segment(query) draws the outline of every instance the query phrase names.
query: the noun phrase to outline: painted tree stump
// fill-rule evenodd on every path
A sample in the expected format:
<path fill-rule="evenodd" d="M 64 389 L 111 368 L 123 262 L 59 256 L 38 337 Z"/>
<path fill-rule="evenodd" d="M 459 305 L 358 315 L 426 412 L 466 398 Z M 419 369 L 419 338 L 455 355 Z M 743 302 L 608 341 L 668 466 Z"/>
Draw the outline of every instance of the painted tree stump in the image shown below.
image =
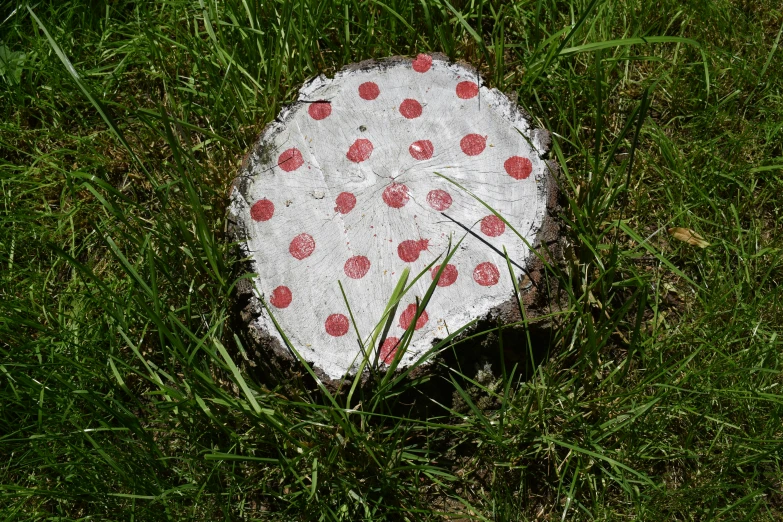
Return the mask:
<path fill-rule="evenodd" d="M 336 379 L 355 372 L 362 357 L 356 331 L 365 340 L 378 323 L 403 270 L 409 266 L 412 276 L 427 271 L 402 299 L 384 345 L 373 347 L 382 363 L 391 361 L 397 342 L 415 319 L 417 304 L 432 283 L 450 245 L 461 244 L 442 271 L 429 304 L 415 322 L 412 340 L 398 367 L 408 366 L 437 342 L 473 319 L 500 315 L 517 306 L 504 249 L 518 277 L 529 281 L 535 257 L 527 245 L 538 246 L 552 228 L 549 224 L 555 189 L 546 156 L 549 144 L 549 133 L 532 127 L 531 119 L 501 92 L 484 86 L 475 70 L 442 57 L 420 54 L 414 59 L 397 58 L 361 63 L 344 69 L 331 79 L 321 76 L 302 86 L 297 102 L 283 110 L 275 121 L 269 124 L 247 156 L 232 189 L 229 214 L 230 234 L 240 247 L 253 283 L 245 286 L 242 319 L 261 358 L 279 368 L 294 361 L 268 311 L 300 353 L 323 379 Z M 527 241 L 523 241 L 479 199 L 500 213 Z M 341 281 L 351 314 L 337 282 Z"/>

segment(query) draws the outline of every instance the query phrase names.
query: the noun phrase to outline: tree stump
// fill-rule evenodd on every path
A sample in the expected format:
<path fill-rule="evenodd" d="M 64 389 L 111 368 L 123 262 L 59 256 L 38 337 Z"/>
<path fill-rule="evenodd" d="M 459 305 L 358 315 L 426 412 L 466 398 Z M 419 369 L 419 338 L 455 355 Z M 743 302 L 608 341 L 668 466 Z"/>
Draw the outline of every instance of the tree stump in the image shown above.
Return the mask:
<path fill-rule="evenodd" d="M 246 260 L 244 270 L 255 275 L 239 287 L 238 298 L 242 326 L 253 346 L 250 354 L 266 366 L 285 370 L 297 365 L 274 321 L 321 379 L 334 381 L 357 371 L 364 356 L 389 364 L 406 329 L 415 321 L 410 346 L 398 362 L 401 369 L 413 363 L 435 343 L 472 320 L 499 317 L 506 322 L 520 318 L 505 251 L 524 292 L 540 280 L 541 267 L 530 247 L 556 240 L 553 213 L 556 191 L 551 172 L 554 166 L 545 159 L 549 146 L 549 133 L 532 127 L 531 119 L 501 92 L 485 87 L 475 70 L 437 55 L 419 54 L 415 59 L 397 58 L 359 63 L 340 71 L 334 78 L 318 77 L 301 88 L 298 101 L 285 109 L 269 124 L 245 159 L 231 192 L 229 232 Z M 363 350 L 356 338 L 368 343 L 406 266 L 412 277 L 424 273 L 402 298 L 383 343 Z M 417 306 L 437 276 L 436 288 L 425 310 L 417 317 Z M 459 246 L 441 271 L 449 247 Z"/>

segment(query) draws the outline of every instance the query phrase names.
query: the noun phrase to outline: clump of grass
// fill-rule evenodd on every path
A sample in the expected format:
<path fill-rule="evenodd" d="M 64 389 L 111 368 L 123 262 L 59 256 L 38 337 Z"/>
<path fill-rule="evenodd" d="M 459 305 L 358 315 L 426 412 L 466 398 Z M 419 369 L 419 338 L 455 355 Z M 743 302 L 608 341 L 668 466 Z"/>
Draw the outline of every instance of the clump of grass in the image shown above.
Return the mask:
<path fill-rule="evenodd" d="M 60 3 L 30 6 L 5 3 L 0 46 L 0 438 L 0 508 L 5 519 L 109 519 L 426 520 L 460 516 L 479 520 L 634 519 L 773 520 L 781 518 L 781 277 L 782 63 L 780 58 L 781 12 L 775 2 L 692 4 L 666 1 L 656 10 L 634 1 L 506 2 L 267 2 L 174 0 L 164 2 Z M 245 149 L 306 79 L 362 59 L 435 50 L 479 65 L 488 83 L 510 93 L 553 134 L 553 155 L 559 162 L 569 249 L 566 271 L 552 273 L 569 292 L 568 306 L 548 347 L 553 357 L 534 369 L 507 367 L 491 377 L 466 369 L 441 384 L 457 396 L 459 407 L 424 420 L 401 412 L 401 383 L 389 377 L 357 403 L 302 389 L 284 396 L 246 375 L 229 321 L 232 258 L 222 235 L 226 190 Z M 692 229 L 712 245 L 699 250 L 666 234 L 671 226 Z"/>

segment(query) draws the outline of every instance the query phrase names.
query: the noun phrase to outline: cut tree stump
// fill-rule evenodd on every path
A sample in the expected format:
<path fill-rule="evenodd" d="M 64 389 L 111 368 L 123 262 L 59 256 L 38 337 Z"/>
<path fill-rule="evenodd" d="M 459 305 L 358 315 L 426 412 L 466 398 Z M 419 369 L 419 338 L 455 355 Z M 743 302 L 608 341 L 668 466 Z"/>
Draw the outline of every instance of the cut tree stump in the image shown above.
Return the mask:
<path fill-rule="evenodd" d="M 322 380 L 334 382 L 357 371 L 363 356 L 356 332 L 366 343 L 379 321 L 405 267 L 412 276 L 426 272 L 402 298 L 384 343 L 371 348 L 370 358 L 387 364 L 395 356 L 396 344 L 416 317 L 417 303 L 423 299 L 450 247 L 460 244 L 440 274 L 434 294 L 415 324 L 411 342 L 398 367 L 407 367 L 439 341 L 474 319 L 509 323 L 521 319 L 504 251 L 508 256 L 528 305 L 548 301 L 541 260 L 529 248 L 557 244 L 555 165 L 546 160 L 550 134 L 532 126 L 531 119 L 501 92 L 485 87 L 474 69 L 439 56 L 419 54 L 415 59 L 397 58 L 359 63 L 342 70 L 331 79 L 321 76 L 301 87 L 298 100 L 268 125 L 245 160 L 232 189 L 229 213 L 229 235 L 240 247 L 246 273 L 256 274 L 240 284 L 236 300 L 243 332 L 251 345 L 249 355 L 264 367 L 286 371 L 297 365 L 272 319 Z"/>

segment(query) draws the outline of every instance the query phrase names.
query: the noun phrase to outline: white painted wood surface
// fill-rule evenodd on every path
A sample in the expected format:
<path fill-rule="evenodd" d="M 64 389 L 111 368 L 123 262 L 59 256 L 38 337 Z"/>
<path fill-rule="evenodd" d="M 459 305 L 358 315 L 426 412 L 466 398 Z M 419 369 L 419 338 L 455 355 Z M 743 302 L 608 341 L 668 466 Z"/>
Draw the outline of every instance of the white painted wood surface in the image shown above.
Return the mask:
<path fill-rule="evenodd" d="M 512 298 L 513 286 L 502 253 L 505 246 L 519 278 L 530 254 L 526 245 L 478 201 L 435 173 L 452 178 L 493 207 L 533 244 L 546 212 L 546 162 L 541 156 L 545 146 L 516 107 L 503 93 L 482 86 L 475 72 L 460 65 L 420 54 L 415 60 L 391 60 L 340 72 L 332 79 L 319 76 L 301 89 L 298 102 L 285 110 L 265 130 L 239 176 L 248 182 L 235 184 L 230 211 L 247 237 L 244 247 L 256 273 L 255 287 L 300 353 L 332 379 L 356 369 L 361 357 L 354 328 L 366 339 L 376 325 L 403 269 L 410 266 L 412 277 L 445 252 L 449 244 L 467 236 L 444 272 L 426 312 L 418 320 L 413 341 L 401 365 L 408 365 L 442 337 Z M 395 341 L 412 321 L 417 297 L 422 298 L 433 279 L 426 273 L 403 299 L 380 357 L 390 361 Z M 269 317 L 264 313 L 256 326 L 281 339 Z M 353 325 L 337 281 L 342 283 L 357 323 Z"/>

